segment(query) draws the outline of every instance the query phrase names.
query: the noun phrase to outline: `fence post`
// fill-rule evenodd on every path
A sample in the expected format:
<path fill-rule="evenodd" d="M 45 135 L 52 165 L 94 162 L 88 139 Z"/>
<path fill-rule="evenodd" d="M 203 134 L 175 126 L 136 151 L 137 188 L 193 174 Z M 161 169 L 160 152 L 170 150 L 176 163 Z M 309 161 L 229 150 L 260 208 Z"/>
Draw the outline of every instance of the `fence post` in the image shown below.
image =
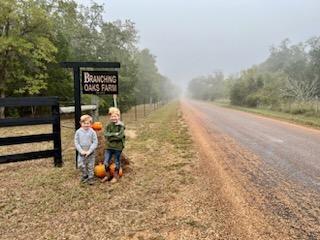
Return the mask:
<path fill-rule="evenodd" d="M 52 105 L 52 116 L 54 120 L 53 121 L 53 125 L 54 145 L 54 163 L 55 167 L 62 167 L 63 163 L 62 156 L 61 139 L 61 135 L 60 116 L 60 110 L 59 106 L 58 97 L 57 100 L 56 104 Z"/>
<path fill-rule="evenodd" d="M 137 101 L 135 101 L 135 107 L 134 105 L 135 115 L 135 121 L 137 121 Z"/>
<path fill-rule="evenodd" d="M 146 115 L 146 106 L 144 105 L 146 105 L 145 101 L 145 97 L 144 99 L 143 105 L 144 109 L 144 118 Z"/>

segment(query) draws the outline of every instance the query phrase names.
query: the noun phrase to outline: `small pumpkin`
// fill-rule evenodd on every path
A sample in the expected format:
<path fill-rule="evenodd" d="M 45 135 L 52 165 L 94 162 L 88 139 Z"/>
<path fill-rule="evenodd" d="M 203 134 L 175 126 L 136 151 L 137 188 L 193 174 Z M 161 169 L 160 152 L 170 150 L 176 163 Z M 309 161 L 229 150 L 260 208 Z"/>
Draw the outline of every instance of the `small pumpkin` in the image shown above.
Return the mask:
<path fill-rule="evenodd" d="M 95 129 L 93 130 L 98 131 L 102 129 L 102 123 L 100 122 L 94 122 L 91 127 L 93 128 L 91 129 Z"/>
<path fill-rule="evenodd" d="M 96 176 L 100 178 L 102 178 L 106 176 L 106 172 L 105 167 L 103 163 L 99 163 L 99 164 L 95 166 L 94 171 Z"/>
<path fill-rule="evenodd" d="M 115 168 L 115 164 L 113 163 L 111 163 L 109 167 L 111 176 L 114 176 Z M 122 177 L 123 175 L 123 171 L 121 167 L 120 166 L 119 173 L 119 177 Z"/>

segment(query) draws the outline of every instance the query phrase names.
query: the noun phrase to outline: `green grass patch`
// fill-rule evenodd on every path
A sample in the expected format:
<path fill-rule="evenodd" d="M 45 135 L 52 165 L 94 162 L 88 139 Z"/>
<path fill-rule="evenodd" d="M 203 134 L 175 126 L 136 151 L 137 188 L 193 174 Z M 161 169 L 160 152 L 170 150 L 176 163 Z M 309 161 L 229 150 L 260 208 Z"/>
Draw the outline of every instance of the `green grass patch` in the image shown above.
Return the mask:
<path fill-rule="evenodd" d="M 260 115 L 277 119 L 284 120 L 289 122 L 298 124 L 306 126 L 310 126 L 316 128 L 320 128 L 320 117 L 312 116 L 307 116 L 300 114 L 293 114 L 277 111 L 265 109 L 253 108 L 243 107 L 231 105 L 229 103 L 225 102 L 213 102 L 213 104 L 223 107 L 229 108 L 242 111 L 256 114 Z"/>

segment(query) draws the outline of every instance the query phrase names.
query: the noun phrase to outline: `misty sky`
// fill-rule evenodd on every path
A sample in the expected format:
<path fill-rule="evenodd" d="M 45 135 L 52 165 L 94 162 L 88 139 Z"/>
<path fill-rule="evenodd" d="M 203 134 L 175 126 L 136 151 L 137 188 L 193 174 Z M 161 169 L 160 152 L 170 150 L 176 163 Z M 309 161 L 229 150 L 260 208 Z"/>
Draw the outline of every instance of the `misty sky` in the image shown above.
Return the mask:
<path fill-rule="evenodd" d="M 270 45 L 277 45 L 287 37 L 294 43 L 304 41 L 314 36 L 320 36 L 320 0 L 192 0 L 95 0 L 100 4 L 104 3 L 105 11 L 104 17 L 106 21 L 130 19 L 135 22 L 140 38 L 139 47 L 144 48 L 149 48 L 153 54 L 157 56 L 157 63 L 160 72 L 170 78 L 173 82 L 180 83 L 187 82 L 196 76 L 209 74 L 219 70 L 227 74 L 236 73 L 255 64 L 261 63 L 268 56 Z M 88 6 L 89 0 L 75 0 L 80 3 Z"/>

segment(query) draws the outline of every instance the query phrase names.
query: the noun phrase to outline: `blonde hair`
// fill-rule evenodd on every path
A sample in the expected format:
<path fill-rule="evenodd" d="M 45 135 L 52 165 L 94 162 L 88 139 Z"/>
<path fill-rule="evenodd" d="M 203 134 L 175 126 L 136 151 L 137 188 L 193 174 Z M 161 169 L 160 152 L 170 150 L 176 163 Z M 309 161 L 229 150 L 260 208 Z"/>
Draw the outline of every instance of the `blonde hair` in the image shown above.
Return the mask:
<path fill-rule="evenodd" d="M 111 115 L 115 114 L 119 116 L 120 116 L 120 110 L 118 108 L 114 107 L 110 107 L 109 110 L 108 114 Z"/>
<path fill-rule="evenodd" d="M 86 114 L 87 115 L 82 115 L 80 118 L 80 123 L 82 123 L 86 121 L 89 121 L 91 124 L 93 120 L 91 116 Z"/>

